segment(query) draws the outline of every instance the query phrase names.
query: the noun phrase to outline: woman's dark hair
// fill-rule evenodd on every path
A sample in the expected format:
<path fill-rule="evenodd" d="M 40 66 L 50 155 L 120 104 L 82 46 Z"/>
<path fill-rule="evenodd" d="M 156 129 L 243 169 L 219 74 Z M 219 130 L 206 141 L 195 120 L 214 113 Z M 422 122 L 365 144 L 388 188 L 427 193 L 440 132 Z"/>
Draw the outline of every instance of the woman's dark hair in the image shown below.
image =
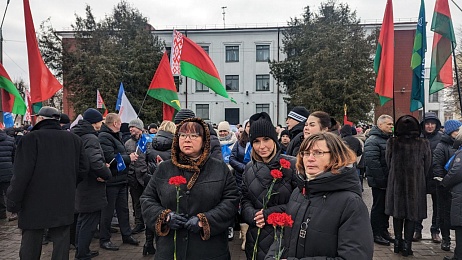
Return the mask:
<path fill-rule="evenodd" d="M 250 139 L 249 140 L 249 136 L 245 130 L 245 129 L 248 123 L 249 125 L 250 123 L 248 120 L 243 127 L 244 127 L 244 131 L 239 135 L 239 139 L 238 144 L 243 147 L 247 147 L 246 146 Z"/>
<path fill-rule="evenodd" d="M 323 111 L 316 111 L 312 113 L 309 115 L 315 117 L 319 119 L 320 123 L 322 129 L 327 128 L 329 129 L 331 126 L 331 118 L 328 113 L 327 113 Z"/>
<path fill-rule="evenodd" d="M 182 133 L 198 133 L 203 139 L 205 142 L 205 132 L 203 128 L 199 123 L 195 122 L 185 122 L 178 130 L 177 134 Z"/>

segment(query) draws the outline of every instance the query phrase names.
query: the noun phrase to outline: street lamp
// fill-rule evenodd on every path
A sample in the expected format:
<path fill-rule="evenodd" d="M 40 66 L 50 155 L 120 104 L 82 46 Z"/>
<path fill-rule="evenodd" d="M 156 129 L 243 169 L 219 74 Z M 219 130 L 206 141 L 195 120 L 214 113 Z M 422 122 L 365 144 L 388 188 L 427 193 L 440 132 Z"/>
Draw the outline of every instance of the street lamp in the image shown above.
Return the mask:
<path fill-rule="evenodd" d="M 0 26 L 0 62 L 3 66 L 3 25 L 7 10 L 8 6 L 9 6 L 10 0 L 7 0 L 7 2 L 3 16 Z M 2 104 L 2 100 L 1 91 L 0 93 L 0 122 L 4 123 L 3 122 L 3 113 Z"/>

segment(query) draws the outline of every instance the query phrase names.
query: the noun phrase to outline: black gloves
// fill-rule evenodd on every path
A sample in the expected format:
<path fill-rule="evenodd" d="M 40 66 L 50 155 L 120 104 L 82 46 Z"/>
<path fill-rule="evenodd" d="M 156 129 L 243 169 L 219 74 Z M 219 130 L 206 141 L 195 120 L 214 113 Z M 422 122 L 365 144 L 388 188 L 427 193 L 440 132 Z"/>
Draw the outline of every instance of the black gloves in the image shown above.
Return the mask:
<path fill-rule="evenodd" d="M 193 216 L 185 223 L 184 227 L 190 231 L 190 232 L 197 233 L 201 231 L 201 227 L 199 225 L 199 218 L 197 216 Z"/>
<path fill-rule="evenodd" d="M 182 214 L 178 214 L 174 212 L 171 212 L 167 215 L 169 216 L 169 220 L 167 221 L 167 225 L 173 230 L 177 230 L 183 228 L 188 219 L 183 216 Z"/>

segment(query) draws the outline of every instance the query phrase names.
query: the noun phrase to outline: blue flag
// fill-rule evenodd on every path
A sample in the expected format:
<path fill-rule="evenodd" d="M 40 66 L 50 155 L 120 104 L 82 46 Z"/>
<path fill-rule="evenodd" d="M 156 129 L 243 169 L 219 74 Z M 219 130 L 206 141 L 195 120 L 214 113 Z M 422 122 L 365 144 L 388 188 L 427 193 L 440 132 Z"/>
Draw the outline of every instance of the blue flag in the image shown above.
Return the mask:
<path fill-rule="evenodd" d="M 4 112 L 3 115 L 3 120 L 5 128 L 9 128 L 14 127 L 14 121 L 13 114 L 9 112 Z"/>
<path fill-rule="evenodd" d="M 116 105 L 115 111 L 119 111 L 121 106 L 122 100 L 122 98 L 124 91 L 123 83 L 121 82 L 119 89 Z"/>
<path fill-rule="evenodd" d="M 142 153 L 146 153 L 148 141 L 148 139 L 145 134 L 142 134 L 139 140 L 137 145 L 139 149 Z"/>
<path fill-rule="evenodd" d="M 118 153 L 115 158 L 115 159 L 117 163 L 117 169 L 119 172 L 125 170 L 126 168 L 126 166 L 122 156 L 120 153 Z"/>

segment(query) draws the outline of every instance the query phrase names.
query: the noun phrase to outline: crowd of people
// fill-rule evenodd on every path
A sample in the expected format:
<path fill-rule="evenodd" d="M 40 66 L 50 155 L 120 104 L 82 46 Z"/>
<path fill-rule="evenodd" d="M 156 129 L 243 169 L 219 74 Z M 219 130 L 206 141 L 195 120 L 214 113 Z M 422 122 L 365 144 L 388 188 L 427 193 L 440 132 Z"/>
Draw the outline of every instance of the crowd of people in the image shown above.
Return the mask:
<path fill-rule="evenodd" d="M 257 113 L 237 126 L 235 132 L 226 120 L 214 126 L 199 118 L 190 109 L 180 109 L 173 120 L 147 126 L 138 118 L 123 124 L 118 114 L 110 113 L 104 118 L 98 110 L 89 107 L 83 114 L 83 118 L 71 127 L 69 117 L 52 107 L 43 107 L 35 117 L 35 125 L 18 131 L 0 130 L 0 219 L 18 219 L 18 226 L 22 231 L 20 259 L 39 259 L 43 241 L 53 241 L 52 259 L 68 259 L 71 244 L 75 247 L 75 259 L 91 259 L 100 253 L 90 249 L 91 241 L 97 237 L 101 249 L 116 251 L 120 247 L 111 241 L 114 220 L 118 225 L 123 243 L 136 246 L 140 243 L 132 234 L 144 233 L 143 255 L 154 255 L 155 259 L 231 259 L 228 243 L 238 228 L 246 259 L 373 259 L 374 243 L 388 246 L 392 243 L 394 252 L 403 256 L 413 255 L 412 243 L 422 239 L 422 220 L 427 218 L 427 194 L 431 195 L 433 206 L 430 231 L 432 242 L 441 244 L 441 250 L 450 251 L 451 242 L 450 229 L 455 229 L 455 254 L 444 259 L 462 259 L 462 185 L 461 168 L 462 122 L 451 119 L 442 124 L 434 113 L 426 113 L 422 122 L 407 114 L 395 121 L 388 115 L 381 115 L 373 127 L 343 126 L 324 111 L 310 111 L 298 105 L 287 114 L 286 127 L 275 126 L 266 112 Z M 362 198 L 364 177 L 371 188 L 373 201 L 370 213 Z M 393 223 L 393 233 L 389 231 L 390 215 Z M 132 211 L 134 226 L 129 225 Z M 275 218 L 285 216 L 285 221 Z"/>

